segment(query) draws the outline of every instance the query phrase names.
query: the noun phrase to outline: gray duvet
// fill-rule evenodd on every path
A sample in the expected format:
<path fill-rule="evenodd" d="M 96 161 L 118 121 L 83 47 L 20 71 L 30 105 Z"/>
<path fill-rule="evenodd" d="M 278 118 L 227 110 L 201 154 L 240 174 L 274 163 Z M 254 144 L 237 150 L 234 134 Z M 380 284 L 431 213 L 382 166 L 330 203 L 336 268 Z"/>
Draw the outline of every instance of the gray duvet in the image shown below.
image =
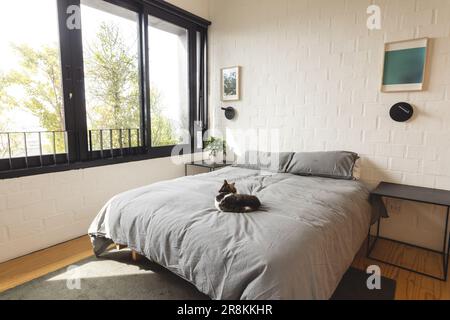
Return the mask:
<path fill-rule="evenodd" d="M 101 211 L 92 224 L 89 231 L 96 254 L 101 254 L 111 242 L 126 245 L 192 283 L 202 292 L 214 299 L 329 299 L 367 236 L 371 215 L 368 189 L 360 182 L 312 177 L 304 177 L 283 173 L 270 173 L 233 167 L 229 167 L 216 172 L 157 183 L 121 194 L 110 200 Z M 264 207 L 262 211 L 246 214 L 220 213 L 215 209 L 214 198 L 225 179 L 235 182 L 239 193 L 258 195 Z"/>

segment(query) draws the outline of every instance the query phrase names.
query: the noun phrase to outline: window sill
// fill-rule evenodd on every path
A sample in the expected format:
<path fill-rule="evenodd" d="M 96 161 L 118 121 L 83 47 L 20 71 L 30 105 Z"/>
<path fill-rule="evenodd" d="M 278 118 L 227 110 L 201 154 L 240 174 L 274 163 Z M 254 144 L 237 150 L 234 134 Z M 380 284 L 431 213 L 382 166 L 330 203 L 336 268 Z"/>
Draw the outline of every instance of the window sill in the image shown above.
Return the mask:
<path fill-rule="evenodd" d="M 75 170 L 85 169 L 118 164 L 142 161 L 154 159 L 170 158 L 170 156 L 158 154 L 140 154 L 142 155 L 137 155 L 104 159 L 87 161 L 83 162 L 78 162 L 67 164 L 60 164 L 51 166 L 37 167 L 22 169 L 7 171 L 0 172 L 0 180 L 10 179 L 45 174 L 68 171 Z"/>

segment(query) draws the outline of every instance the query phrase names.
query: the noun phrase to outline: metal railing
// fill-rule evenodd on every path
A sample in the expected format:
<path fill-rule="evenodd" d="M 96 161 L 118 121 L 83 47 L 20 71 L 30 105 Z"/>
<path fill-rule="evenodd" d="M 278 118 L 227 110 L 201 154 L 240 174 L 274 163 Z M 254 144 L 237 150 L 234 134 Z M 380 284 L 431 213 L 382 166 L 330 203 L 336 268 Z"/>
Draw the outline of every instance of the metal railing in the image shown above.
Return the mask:
<path fill-rule="evenodd" d="M 92 157 L 95 153 L 99 153 L 101 159 L 107 158 L 124 157 L 122 156 L 133 154 L 134 149 L 141 147 L 141 129 L 134 129 L 128 128 L 126 129 L 97 129 L 89 130 L 88 132 L 89 150 Z"/>
<path fill-rule="evenodd" d="M 8 161 L 10 170 L 45 166 L 51 164 L 69 163 L 70 159 L 68 147 L 68 131 L 28 131 L 26 132 L 0 132 L 0 160 Z M 19 159 L 23 159 L 23 164 L 16 168 L 14 164 Z"/>
<path fill-rule="evenodd" d="M 69 164 L 74 161 L 71 156 L 69 146 L 69 137 L 72 142 L 79 140 L 71 131 L 28 131 L 26 132 L 0 132 L 0 171 L 9 171 L 33 168 L 46 167 L 54 165 L 62 165 Z M 130 129 L 94 129 L 88 131 L 88 148 L 90 160 L 101 159 L 111 159 L 131 155 L 135 155 L 141 153 L 142 147 L 141 129 Z"/>

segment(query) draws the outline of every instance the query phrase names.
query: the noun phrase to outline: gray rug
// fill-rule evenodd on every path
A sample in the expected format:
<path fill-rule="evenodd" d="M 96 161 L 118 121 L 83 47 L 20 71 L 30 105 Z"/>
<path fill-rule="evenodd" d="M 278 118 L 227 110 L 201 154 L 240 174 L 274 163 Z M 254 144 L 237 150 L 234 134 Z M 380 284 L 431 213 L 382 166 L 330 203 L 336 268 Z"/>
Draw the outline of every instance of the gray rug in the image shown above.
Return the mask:
<path fill-rule="evenodd" d="M 0 300 L 73 300 L 77 299 L 86 300 L 101 300 L 105 299 L 120 300 L 205 300 L 210 299 L 197 290 L 194 286 L 163 268 L 144 259 L 140 263 L 135 263 L 131 260 L 129 250 L 113 251 L 107 253 L 100 259 L 93 257 L 80 262 L 70 267 L 62 269 L 0 294 Z M 364 273 L 355 269 L 350 269 L 335 294 L 334 299 L 375 299 L 379 298 L 387 300 L 393 299 L 395 292 L 395 281 L 392 286 L 382 286 L 391 289 L 378 292 L 376 296 L 368 290 L 361 289 L 361 283 L 365 284 Z M 384 284 L 392 280 L 387 280 Z M 360 289 L 355 291 L 355 287 Z"/>

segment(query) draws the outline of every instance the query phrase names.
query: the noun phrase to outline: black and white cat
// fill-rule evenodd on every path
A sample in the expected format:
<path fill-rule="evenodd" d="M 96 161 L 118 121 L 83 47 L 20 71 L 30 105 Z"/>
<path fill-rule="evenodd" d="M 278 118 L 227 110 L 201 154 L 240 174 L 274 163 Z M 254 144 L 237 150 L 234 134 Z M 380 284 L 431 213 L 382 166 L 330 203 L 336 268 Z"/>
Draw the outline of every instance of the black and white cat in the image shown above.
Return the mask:
<path fill-rule="evenodd" d="M 261 203 L 256 196 L 249 195 L 245 195 L 237 194 L 237 190 L 234 183 L 229 184 L 226 179 L 223 185 L 215 199 L 215 205 L 218 210 L 223 212 L 246 213 L 257 211 L 261 207 Z"/>

